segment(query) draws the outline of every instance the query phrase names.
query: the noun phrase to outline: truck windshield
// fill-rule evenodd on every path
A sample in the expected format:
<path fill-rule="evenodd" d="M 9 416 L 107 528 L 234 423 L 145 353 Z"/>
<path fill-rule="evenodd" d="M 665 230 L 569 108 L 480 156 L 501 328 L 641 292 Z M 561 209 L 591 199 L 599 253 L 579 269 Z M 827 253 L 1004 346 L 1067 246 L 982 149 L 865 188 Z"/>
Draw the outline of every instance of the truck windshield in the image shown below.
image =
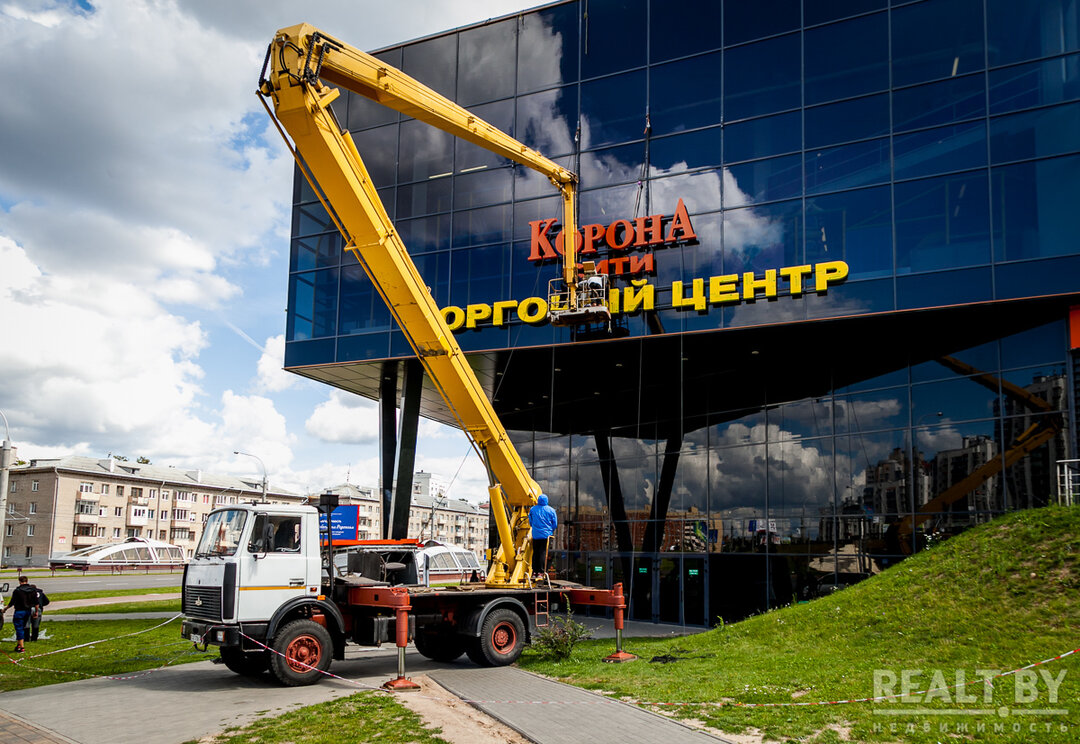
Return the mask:
<path fill-rule="evenodd" d="M 197 549 L 194 557 L 216 556 L 229 556 L 235 554 L 240 543 L 240 539 L 246 520 L 247 514 L 246 510 L 238 510 L 231 509 L 212 512 L 208 517 Z"/>

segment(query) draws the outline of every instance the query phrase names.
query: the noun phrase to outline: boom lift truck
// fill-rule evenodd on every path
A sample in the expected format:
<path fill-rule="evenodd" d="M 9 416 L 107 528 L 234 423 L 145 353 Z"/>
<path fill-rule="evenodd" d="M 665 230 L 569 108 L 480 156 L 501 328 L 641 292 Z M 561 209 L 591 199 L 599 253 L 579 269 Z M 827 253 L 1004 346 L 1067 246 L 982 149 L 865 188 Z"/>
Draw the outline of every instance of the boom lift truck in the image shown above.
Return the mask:
<path fill-rule="evenodd" d="M 448 587 L 421 586 L 409 553 L 355 552 L 342 564 L 335 559 L 329 526 L 333 503 L 328 499 L 317 508 L 256 503 L 213 510 L 183 580 L 183 633 L 197 643 L 218 645 L 227 668 L 242 675 L 269 671 L 285 685 L 303 685 L 318 681 L 334 659 L 343 659 L 347 640 L 372 647 L 393 639 L 398 647 L 398 677 L 384 685 L 392 690 L 416 687 L 404 675 L 404 651 L 411 637 L 422 655 L 447 662 L 465 654 L 481 665 L 505 665 L 517 660 L 534 624 L 545 622 L 551 593 L 573 604 L 606 606 L 614 609 L 617 646 L 612 662 L 634 657 L 621 651 L 624 602 L 621 585 L 606 591 L 548 579 L 533 583 L 528 513 L 542 491 L 525 467 L 387 215 L 350 135 L 339 126 L 330 105 L 340 95 L 339 85 L 543 173 L 563 195 L 564 266 L 554 310 L 561 323 L 571 324 L 606 311 L 606 298 L 579 290 L 590 279 L 575 264 L 575 175 L 394 68 L 305 24 L 279 30 L 268 49 L 258 93 L 308 180 L 345 237 L 345 248 L 359 260 L 410 342 L 431 380 L 488 468 L 489 497 L 499 539 L 484 580 Z M 320 535 L 320 509 L 328 521 L 327 541 Z"/>

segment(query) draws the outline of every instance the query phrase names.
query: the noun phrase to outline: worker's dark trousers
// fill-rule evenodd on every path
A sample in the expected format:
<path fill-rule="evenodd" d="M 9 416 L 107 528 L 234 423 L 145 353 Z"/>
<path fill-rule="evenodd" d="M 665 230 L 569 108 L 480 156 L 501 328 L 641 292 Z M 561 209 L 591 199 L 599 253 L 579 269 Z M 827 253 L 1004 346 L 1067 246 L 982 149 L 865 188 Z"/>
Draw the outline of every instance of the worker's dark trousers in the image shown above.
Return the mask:
<path fill-rule="evenodd" d="M 548 538 L 534 538 L 532 541 L 532 564 L 534 573 L 546 573 L 547 565 Z"/>

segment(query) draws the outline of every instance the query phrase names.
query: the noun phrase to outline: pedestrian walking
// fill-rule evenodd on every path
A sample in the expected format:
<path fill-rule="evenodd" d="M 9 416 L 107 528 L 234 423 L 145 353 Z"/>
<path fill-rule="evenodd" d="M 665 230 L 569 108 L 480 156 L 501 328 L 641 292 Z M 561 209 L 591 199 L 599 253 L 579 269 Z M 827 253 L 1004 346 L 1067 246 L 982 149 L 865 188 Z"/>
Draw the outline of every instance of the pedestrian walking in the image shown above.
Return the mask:
<path fill-rule="evenodd" d="M 38 588 L 30 583 L 27 576 L 23 575 L 19 577 L 19 585 L 13 592 L 6 609 L 14 609 L 12 620 L 16 636 L 16 646 L 13 652 L 22 653 L 25 649 L 25 639 L 27 631 L 27 624 L 33 610 L 39 609 L 38 600 Z"/>
<path fill-rule="evenodd" d="M 41 588 L 33 587 L 36 588 L 38 604 L 36 608 L 32 610 L 29 622 L 28 640 L 35 643 L 38 639 L 40 626 L 45 606 L 49 604 L 50 600 L 46 594 Z"/>

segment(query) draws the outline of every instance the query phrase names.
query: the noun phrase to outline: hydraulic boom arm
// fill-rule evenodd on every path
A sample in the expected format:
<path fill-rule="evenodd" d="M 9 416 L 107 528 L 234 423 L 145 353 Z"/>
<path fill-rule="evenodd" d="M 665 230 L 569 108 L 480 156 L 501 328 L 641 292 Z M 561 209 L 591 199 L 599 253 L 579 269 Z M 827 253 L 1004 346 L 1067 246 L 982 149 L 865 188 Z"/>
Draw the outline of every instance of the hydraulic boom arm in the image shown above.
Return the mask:
<path fill-rule="evenodd" d="M 398 70 L 365 53 L 326 36 L 309 25 L 303 24 L 279 30 L 269 48 L 258 92 L 273 105 L 272 115 L 291 139 L 300 166 L 342 231 L 348 251 L 354 254 L 385 301 L 443 399 L 484 460 L 491 480 L 489 491 L 500 544 L 487 576 L 489 586 L 525 586 L 531 580 L 528 511 L 542 491 L 525 467 L 388 216 L 349 133 L 340 127 L 329 105 L 341 92 L 324 84 L 336 84 L 545 174 L 562 193 L 567 283 L 573 285 L 575 219 L 575 175 Z"/>

